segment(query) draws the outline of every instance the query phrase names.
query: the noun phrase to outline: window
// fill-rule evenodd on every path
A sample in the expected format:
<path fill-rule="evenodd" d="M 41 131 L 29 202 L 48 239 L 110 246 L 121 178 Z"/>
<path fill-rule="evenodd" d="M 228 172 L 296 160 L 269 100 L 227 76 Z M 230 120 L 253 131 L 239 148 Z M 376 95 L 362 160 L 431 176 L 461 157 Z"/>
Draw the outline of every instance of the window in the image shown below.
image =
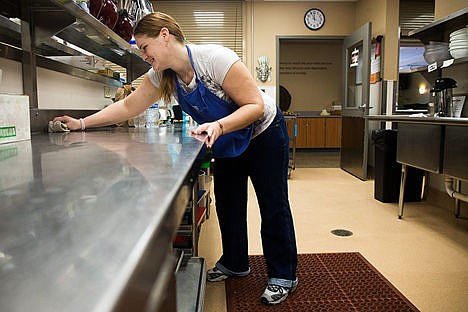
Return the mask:
<path fill-rule="evenodd" d="M 152 2 L 154 11 L 160 11 L 170 15 L 177 21 L 183 30 L 188 41 L 197 44 L 219 44 L 229 48 L 236 52 L 241 59 L 244 60 L 244 47 L 242 1 L 156 1 Z M 140 84 L 143 76 L 133 81 L 132 85 L 137 88 Z"/>

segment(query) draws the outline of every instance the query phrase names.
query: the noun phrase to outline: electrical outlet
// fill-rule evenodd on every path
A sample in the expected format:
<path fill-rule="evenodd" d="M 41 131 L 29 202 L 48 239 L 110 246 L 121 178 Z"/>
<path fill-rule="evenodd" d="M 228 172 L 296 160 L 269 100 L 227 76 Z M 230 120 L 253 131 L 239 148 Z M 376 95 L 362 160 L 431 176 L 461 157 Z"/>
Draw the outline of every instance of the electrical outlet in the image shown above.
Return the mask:
<path fill-rule="evenodd" d="M 111 91 L 110 87 L 106 86 L 104 86 L 104 97 L 107 98 L 111 98 Z"/>

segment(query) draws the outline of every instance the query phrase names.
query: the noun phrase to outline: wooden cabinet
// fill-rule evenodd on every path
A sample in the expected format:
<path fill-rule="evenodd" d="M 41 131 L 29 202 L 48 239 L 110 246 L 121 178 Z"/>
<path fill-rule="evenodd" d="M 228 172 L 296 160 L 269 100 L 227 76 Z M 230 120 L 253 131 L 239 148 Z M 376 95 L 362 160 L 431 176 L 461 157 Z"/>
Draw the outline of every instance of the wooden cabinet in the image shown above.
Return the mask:
<path fill-rule="evenodd" d="M 341 118 L 331 117 L 311 117 L 309 118 L 306 117 L 297 119 L 297 129 L 296 148 L 340 148 L 341 144 Z"/>
<path fill-rule="evenodd" d="M 325 148 L 340 148 L 341 146 L 341 129 L 342 127 L 341 118 L 324 118 L 325 120 Z"/>
<path fill-rule="evenodd" d="M 316 148 L 323 147 L 325 142 L 325 122 L 324 118 L 298 118 L 298 127 L 297 148 Z"/>

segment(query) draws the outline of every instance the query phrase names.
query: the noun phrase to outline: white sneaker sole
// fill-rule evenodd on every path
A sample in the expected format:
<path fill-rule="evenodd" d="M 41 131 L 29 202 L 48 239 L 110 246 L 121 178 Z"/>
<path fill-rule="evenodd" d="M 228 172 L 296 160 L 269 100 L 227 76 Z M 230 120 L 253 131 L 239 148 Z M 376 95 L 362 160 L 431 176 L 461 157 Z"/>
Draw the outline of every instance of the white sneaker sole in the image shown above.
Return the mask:
<path fill-rule="evenodd" d="M 298 284 L 295 284 L 287 293 L 287 294 L 278 300 L 277 301 L 273 301 L 269 302 L 268 299 L 262 296 L 261 298 L 261 302 L 264 304 L 269 305 L 275 305 L 280 303 L 286 300 L 288 296 L 296 290 L 298 286 Z"/>

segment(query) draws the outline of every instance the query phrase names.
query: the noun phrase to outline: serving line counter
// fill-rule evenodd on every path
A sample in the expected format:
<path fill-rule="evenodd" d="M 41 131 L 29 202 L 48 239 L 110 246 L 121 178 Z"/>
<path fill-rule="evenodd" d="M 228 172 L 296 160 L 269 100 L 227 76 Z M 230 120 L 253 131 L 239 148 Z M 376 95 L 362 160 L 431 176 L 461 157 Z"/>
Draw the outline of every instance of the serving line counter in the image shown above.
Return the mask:
<path fill-rule="evenodd" d="M 371 115 L 366 117 L 369 120 L 387 122 L 394 122 L 398 124 L 397 147 L 397 162 L 402 163 L 402 170 L 399 199 L 399 210 L 398 217 L 402 219 L 404 204 L 404 194 L 407 172 L 407 166 L 415 167 L 430 172 L 438 174 L 444 174 L 447 193 L 455 200 L 455 215 L 458 217 L 460 213 L 460 200 L 467 201 L 468 195 L 461 193 L 461 181 L 468 181 L 468 164 L 466 161 L 466 152 L 468 149 L 468 118 L 464 117 L 460 118 L 444 117 L 422 117 L 406 115 L 394 115 L 390 116 L 380 115 Z"/>
<path fill-rule="evenodd" d="M 106 128 L 81 132 L 42 134 L 33 134 L 31 140 L 0 145 L 0 299 L 2 311 L 176 311 L 176 280 L 177 260 L 172 247 L 173 239 L 185 209 L 189 202 L 198 168 L 198 157 L 203 145 L 203 140 L 191 137 L 189 132 L 181 128 L 167 127 L 151 129 Z M 204 279 L 193 284 L 204 289 Z M 195 258 L 188 263 L 201 264 Z"/>

